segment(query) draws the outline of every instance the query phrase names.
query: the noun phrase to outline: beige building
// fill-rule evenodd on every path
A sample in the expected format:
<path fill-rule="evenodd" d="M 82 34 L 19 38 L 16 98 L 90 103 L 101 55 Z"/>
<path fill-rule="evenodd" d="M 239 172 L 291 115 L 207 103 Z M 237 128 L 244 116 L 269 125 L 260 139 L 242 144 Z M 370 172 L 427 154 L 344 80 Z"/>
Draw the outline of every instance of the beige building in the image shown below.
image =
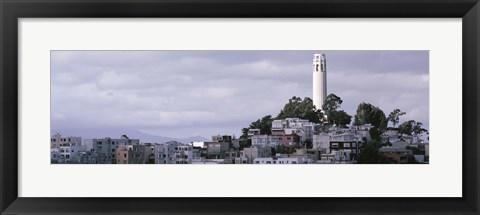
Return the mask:
<path fill-rule="evenodd" d="M 80 137 L 63 137 L 58 133 L 57 133 L 51 137 L 51 149 L 57 149 L 61 147 L 62 146 L 82 146 L 82 138 Z"/>
<path fill-rule="evenodd" d="M 145 151 L 145 146 L 143 145 L 120 145 L 116 147 L 116 164 L 145 164 L 147 160 L 147 159 Z"/>

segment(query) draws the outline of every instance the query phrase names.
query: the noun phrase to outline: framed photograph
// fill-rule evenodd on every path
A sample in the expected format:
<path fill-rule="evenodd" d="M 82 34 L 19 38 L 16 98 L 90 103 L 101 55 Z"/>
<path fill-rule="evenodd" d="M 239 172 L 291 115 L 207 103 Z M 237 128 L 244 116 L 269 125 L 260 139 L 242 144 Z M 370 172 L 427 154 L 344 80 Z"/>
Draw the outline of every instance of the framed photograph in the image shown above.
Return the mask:
<path fill-rule="evenodd" d="M 0 0 L 1 26 L 1 57 L 0 214 L 255 214 L 389 214 L 479 214 L 478 94 L 480 6 L 477 0 L 465 1 L 301 1 L 123 1 L 64 0 L 60 1 L 18 1 Z"/>

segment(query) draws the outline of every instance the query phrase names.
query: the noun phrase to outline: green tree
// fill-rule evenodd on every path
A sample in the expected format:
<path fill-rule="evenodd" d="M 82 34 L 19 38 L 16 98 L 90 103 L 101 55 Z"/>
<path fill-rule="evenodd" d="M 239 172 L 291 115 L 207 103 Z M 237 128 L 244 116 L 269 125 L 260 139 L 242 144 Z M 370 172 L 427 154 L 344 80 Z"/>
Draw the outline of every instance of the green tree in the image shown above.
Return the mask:
<path fill-rule="evenodd" d="M 328 116 L 329 125 L 330 124 L 345 127 L 345 126 L 350 124 L 351 122 L 352 116 L 348 115 L 345 111 L 341 110 L 340 111 L 334 110 L 333 112 L 332 110 Z"/>
<path fill-rule="evenodd" d="M 245 148 L 247 148 L 251 146 L 251 139 L 247 139 L 247 137 L 243 138 L 240 141 L 239 145 L 239 149 L 242 150 Z"/>
<path fill-rule="evenodd" d="M 403 134 L 412 135 L 419 135 L 423 133 L 427 133 L 428 135 L 428 130 L 427 130 L 421 126 L 423 126 L 423 123 L 414 121 L 415 120 L 411 120 L 401 123 L 398 128 L 399 133 Z"/>
<path fill-rule="evenodd" d="M 295 118 L 299 118 L 309 120 L 310 122 L 319 123 L 322 118 L 323 120 L 323 115 L 321 111 L 315 108 L 313 104 L 313 100 L 311 98 L 305 97 L 303 100 L 299 97 L 293 96 L 280 112 L 276 118 L 276 119 Z"/>
<path fill-rule="evenodd" d="M 242 133 L 241 138 L 243 139 L 247 139 L 248 135 L 248 130 L 251 129 L 260 129 L 260 133 L 263 134 L 271 134 L 272 122 L 274 119 L 271 115 L 267 115 L 251 123 L 250 123 L 249 127 L 245 128 L 242 128 Z"/>
<path fill-rule="evenodd" d="M 415 121 L 413 120 L 409 120 L 404 122 L 398 126 L 398 132 L 401 134 L 405 134 L 409 135 L 412 134 L 413 130 L 413 126 L 415 123 Z"/>
<path fill-rule="evenodd" d="M 328 117 L 328 124 L 333 125 L 341 126 L 345 127 L 347 125 L 351 123 L 352 116 L 348 115 L 345 111 L 341 110 L 338 110 L 343 102 L 343 100 L 338 96 L 332 93 L 326 97 L 326 98 L 322 107 L 323 110 Z"/>
<path fill-rule="evenodd" d="M 423 123 L 419 122 L 416 122 L 414 126 L 413 127 L 413 134 L 418 135 L 422 134 L 423 133 L 427 133 L 428 135 L 428 130 L 424 128 L 423 127 Z"/>
<path fill-rule="evenodd" d="M 387 125 L 387 119 L 385 116 L 384 112 L 378 107 L 376 107 L 371 104 L 362 102 L 359 106 L 358 106 L 356 114 L 354 118 L 354 125 L 372 124 L 375 128 L 377 128 L 379 132 L 383 133 L 386 129 Z"/>
<path fill-rule="evenodd" d="M 378 149 L 382 146 L 381 145 L 378 141 L 371 141 L 365 145 L 365 147 L 358 157 L 357 163 L 362 164 L 384 164 L 389 163 L 387 158 L 380 154 Z"/>
<path fill-rule="evenodd" d="M 370 129 L 369 132 L 370 135 L 372 140 L 379 141 L 381 141 L 381 135 L 383 132 L 378 129 L 379 128 L 374 127 Z"/>
<path fill-rule="evenodd" d="M 332 93 L 328 95 L 325 100 L 322 107 L 323 111 L 325 112 L 327 116 L 330 116 L 331 113 L 341 107 L 341 105 L 343 102 L 341 98 L 336 95 Z"/>
<path fill-rule="evenodd" d="M 403 112 L 399 109 L 396 109 L 392 111 L 387 118 L 388 121 L 392 122 L 394 128 L 399 122 L 400 115 L 401 116 L 406 114 L 406 112 Z"/>

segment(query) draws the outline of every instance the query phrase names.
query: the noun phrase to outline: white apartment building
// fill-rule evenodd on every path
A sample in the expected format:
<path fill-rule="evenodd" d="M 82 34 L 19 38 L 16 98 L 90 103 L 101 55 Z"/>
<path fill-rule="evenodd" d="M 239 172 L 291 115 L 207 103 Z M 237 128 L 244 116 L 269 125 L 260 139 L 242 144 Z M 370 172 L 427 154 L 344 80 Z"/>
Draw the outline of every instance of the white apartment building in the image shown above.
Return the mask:
<path fill-rule="evenodd" d="M 235 158 L 235 163 L 253 163 L 253 160 L 257 158 L 261 158 L 270 157 L 272 153 L 272 148 L 269 146 L 251 146 L 253 147 L 245 148 L 241 151 L 240 150 L 239 158 Z"/>
<path fill-rule="evenodd" d="M 57 162 L 60 163 L 80 163 L 80 152 L 84 152 L 86 148 L 85 146 L 60 146 L 58 149 L 58 158 Z"/>
<path fill-rule="evenodd" d="M 285 118 L 287 119 L 275 120 L 272 123 L 272 133 L 273 135 L 278 134 L 284 134 L 288 135 L 292 134 L 296 134 L 300 137 L 300 141 L 311 140 L 313 139 L 314 123 L 310 122 L 307 120 L 296 118 Z"/>
<path fill-rule="evenodd" d="M 269 146 L 276 147 L 279 143 L 279 137 L 274 135 L 255 135 L 251 137 L 252 143 L 252 145 L 255 146 Z"/>

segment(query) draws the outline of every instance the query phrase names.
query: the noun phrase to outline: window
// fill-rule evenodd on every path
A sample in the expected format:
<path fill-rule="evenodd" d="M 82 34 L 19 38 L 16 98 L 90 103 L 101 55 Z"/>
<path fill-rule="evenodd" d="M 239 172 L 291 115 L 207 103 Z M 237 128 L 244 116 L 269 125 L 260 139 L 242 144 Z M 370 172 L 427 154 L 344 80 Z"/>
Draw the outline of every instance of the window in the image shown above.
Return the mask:
<path fill-rule="evenodd" d="M 124 154 L 124 158 L 126 158 L 126 154 Z"/>

